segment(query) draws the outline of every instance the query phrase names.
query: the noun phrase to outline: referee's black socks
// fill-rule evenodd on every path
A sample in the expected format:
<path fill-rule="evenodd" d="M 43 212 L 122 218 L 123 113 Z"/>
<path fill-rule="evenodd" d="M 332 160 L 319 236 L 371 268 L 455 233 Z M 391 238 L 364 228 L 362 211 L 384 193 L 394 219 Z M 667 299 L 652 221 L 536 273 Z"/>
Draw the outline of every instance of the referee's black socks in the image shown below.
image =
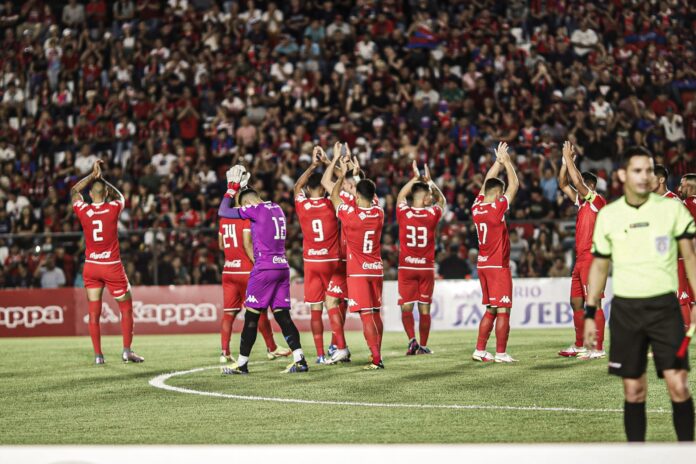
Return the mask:
<path fill-rule="evenodd" d="M 646 406 L 645 402 L 639 403 L 631 403 L 626 401 L 624 404 L 624 423 L 626 436 L 629 442 L 640 442 L 645 441 L 646 435 Z"/>
<path fill-rule="evenodd" d="M 689 399 L 683 402 L 676 402 L 672 401 L 673 415 L 673 423 L 677 435 L 678 441 L 694 441 L 694 428 L 695 424 L 694 419 L 694 406 L 693 399 L 691 396 Z"/>

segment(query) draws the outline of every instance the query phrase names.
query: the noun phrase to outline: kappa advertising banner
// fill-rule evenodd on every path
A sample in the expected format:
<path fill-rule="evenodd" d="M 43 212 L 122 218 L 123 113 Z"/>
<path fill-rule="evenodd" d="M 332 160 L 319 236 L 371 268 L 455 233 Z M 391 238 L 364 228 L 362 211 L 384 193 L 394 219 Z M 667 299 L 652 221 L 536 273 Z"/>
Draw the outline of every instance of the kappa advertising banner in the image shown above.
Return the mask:
<path fill-rule="evenodd" d="M 218 331 L 222 314 L 222 287 L 216 285 L 200 286 L 133 287 L 133 305 L 136 334 L 214 333 Z M 88 335 L 88 318 L 87 301 L 84 289 L 71 288 L 50 290 L 0 290 L 0 337 Z M 510 324 L 515 328 L 572 327 L 572 313 L 569 303 L 570 278 L 559 279 L 518 279 L 514 280 L 513 309 Z M 465 281 L 436 281 L 432 312 L 432 330 L 476 329 L 485 309 L 481 304 L 481 292 L 478 280 Z M 383 294 L 385 331 L 403 331 L 398 300 L 397 281 L 384 282 Z M 303 302 L 303 287 L 301 283 L 291 284 L 292 315 L 301 331 L 310 331 L 310 307 Z M 101 317 L 102 333 L 108 335 L 120 335 L 120 319 L 118 305 L 105 291 Z M 361 323 L 357 315 L 349 315 L 346 324 L 347 330 L 361 330 Z M 324 311 L 324 329 L 330 331 L 330 325 Z M 241 330 L 242 318 L 237 318 L 234 329 Z M 604 300 L 605 309 L 609 306 L 610 298 Z M 280 331 L 276 324 L 273 329 Z"/>

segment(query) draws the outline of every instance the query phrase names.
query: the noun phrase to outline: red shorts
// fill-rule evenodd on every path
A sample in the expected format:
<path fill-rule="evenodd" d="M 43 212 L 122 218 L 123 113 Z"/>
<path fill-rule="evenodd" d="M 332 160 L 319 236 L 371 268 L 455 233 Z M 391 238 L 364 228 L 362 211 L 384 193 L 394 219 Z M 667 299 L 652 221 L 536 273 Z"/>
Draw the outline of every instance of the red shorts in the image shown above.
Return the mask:
<path fill-rule="evenodd" d="M 84 285 L 86 289 L 92 289 L 97 288 L 102 289 L 106 286 L 111 295 L 115 298 L 123 297 L 130 289 L 130 284 L 127 277 L 122 263 L 106 264 L 98 264 L 87 262 L 84 264 L 83 275 Z"/>
<path fill-rule="evenodd" d="M 434 287 L 434 270 L 430 269 L 414 270 L 416 269 L 399 269 L 398 274 L 398 291 L 399 297 L 398 304 L 401 305 L 413 303 L 431 304 Z"/>
<path fill-rule="evenodd" d="M 588 278 L 592 260 L 588 260 L 577 261 L 571 275 L 571 298 L 580 298 L 587 299 L 587 290 Z M 604 293 L 603 291 L 600 298 L 604 298 Z"/>
<path fill-rule="evenodd" d="M 223 273 L 222 276 L 223 298 L 224 304 L 223 310 L 228 311 L 238 311 L 242 309 L 245 298 L 246 290 L 250 273 L 241 273 L 237 274 Z"/>
<path fill-rule="evenodd" d="M 478 273 L 482 291 L 482 304 L 488 306 L 507 308 L 512 308 L 512 282 L 511 273 L 509 268 L 487 268 L 483 269 L 479 268 Z"/>
<path fill-rule="evenodd" d="M 689 284 L 685 269 L 684 260 L 680 258 L 678 261 L 678 280 L 679 282 L 677 295 L 679 300 L 680 305 L 684 305 L 693 303 L 694 299 L 691 288 Z"/>
<path fill-rule="evenodd" d="M 318 304 L 323 303 L 331 280 L 334 274 L 338 261 L 309 262 L 305 260 L 304 265 L 304 299 L 307 304 Z"/>
<path fill-rule="evenodd" d="M 348 307 L 351 312 L 357 312 L 372 309 L 380 309 L 382 305 L 382 294 L 383 276 L 367 277 L 348 277 L 347 279 L 348 293 Z"/>
<path fill-rule="evenodd" d="M 336 265 L 326 290 L 326 296 L 327 296 L 339 299 L 347 299 L 346 268 L 346 262 L 341 259 Z"/>

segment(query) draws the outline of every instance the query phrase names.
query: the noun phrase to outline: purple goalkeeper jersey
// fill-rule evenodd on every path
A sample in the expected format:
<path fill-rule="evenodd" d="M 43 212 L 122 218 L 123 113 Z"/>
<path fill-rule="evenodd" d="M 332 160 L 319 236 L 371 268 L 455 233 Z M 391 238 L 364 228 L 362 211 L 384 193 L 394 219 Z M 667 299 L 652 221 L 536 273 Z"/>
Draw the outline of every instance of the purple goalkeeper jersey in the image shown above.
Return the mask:
<path fill-rule="evenodd" d="M 226 205 L 229 200 L 224 199 L 219 210 L 219 215 L 225 217 L 247 219 L 251 221 L 251 231 L 255 261 L 253 269 L 258 270 L 289 269 L 289 265 L 285 253 L 285 242 L 287 226 L 285 216 L 281 207 L 271 202 L 264 202 L 257 205 L 231 208 Z"/>

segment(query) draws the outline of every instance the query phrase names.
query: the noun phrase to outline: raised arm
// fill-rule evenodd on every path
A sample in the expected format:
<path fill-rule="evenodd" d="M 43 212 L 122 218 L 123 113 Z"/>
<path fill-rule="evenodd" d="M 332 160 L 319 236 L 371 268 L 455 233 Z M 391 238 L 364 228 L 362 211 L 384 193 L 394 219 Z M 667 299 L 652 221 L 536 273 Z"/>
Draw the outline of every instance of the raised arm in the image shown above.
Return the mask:
<path fill-rule="evenodd" d="M 568 140 L 564 144 L 562 153 L 565 160 L 570 180 L 579 195 L 584 199 L 591 191 L 584 182 L 580 172 L 573 161 L 574 147 Z"/>
<path fill-rule="evenodd" d="M 496 155 L 496 161 L 489 169 L 485 176 L 483 184 L 485 185 L 486 181 L 490 179 L 498 177 L 503 166 L 503 164 L 498 155 L 500 150 L 503 146 L 507 147 L 507 143 L 501 141 L 495 151 Z"/>
<path fill-rule="evenodd" d="M 240 208 L 231 206 L 233 200 L 230 196 L 225 196 L 221 201 L 218 211 L 218 216 L 231 219 L 241 219 Z"/>
<path fill-rule="evenodd" d="M 338 208 L 341 205 L 342 201 L 340 197 L 340 194 L 343 182 L 345 178 L 347 168 L 345 164 L 341 163 L 340 168 L 341 166 L 341 171 L 340 175 L 338 179 L 334 185 L 330 196 L 332 203 L 336 211 Z M 336 156 L 333 157 L 336 159 Z"/>
<path fill-rule="evenodd" d="M 507 179 L 507 188 L 504 195 L 507 197 L 509 203 L 513 203 L 519 188 L 519 181 L 513 164 L 508 152 L 508 145 L 504 143 L 500 144 L 496 154 L 499 160 L 501 160 L 505 168 Z"/>
<path fill-rule="evenodd" d="M 104 179 L 102 177 L 102 179 L 106 186 L 107 194 L 107 198 L 111 198 L 116 201 L 123 202 L 125 202 L 125 198 L 121 192 L 113 185 Z"/>
<path fill-rule="evenodd" d="M 332 192 L 334 188 L 335 184 L 333 180 L 333 174 L 340 156 L 339 157 L 341 142 L 336 142 L 334 146 L 333 157 L 330 162 L 325 171 L 322 178 L 322 185 L 327 192 Z"/>
<path fill-rule="evenodd" d="M 560 190 L 564 192 L 567 197 L 571 200 L 571 202 L 575 203 L 577 199 L 577 192 L 569 185 L 568 176 L 568 172 L 566 162 L 564 157 L 558 176 L 558 183 Z"/>
<path fill-rule="evenodd" d="M 416 161 L 414 159 L 412 166 L 413 171 L 414 175 L 401 189 L 398 194 L 396 202 L 398 205 L 407 201 L 407 197 L 411 192 L 413 185 L 420 180 L 420 173 L 419 173 Z"/>
<path fill-rule="evenodd" d="M 97 161 L 93 166 L 92 172 L 87 176 L 79 181 L 71 188 L 71 192 L 72 202 L 74 203 L 77 201 L 83 201 L 83 198 L 81 192 L 89 185 L 95 180 L 99 178 L 101 175 L 100 161 Z"/>
<path fill-rule="evenodd" d="M 307 183 L 309 178 L 311 175 L 321 163 L 320 159 L 319 154 L 320 147 L 316 146 L 315 145 L 313 153 L 313 161 L 307 169 L 301 176 L 297 181 L 294 187 L 294 193 L 295 197 L 299 196 L 302 192 Z"/>
<path fill-rule="evenodd" d="M 446 207 L 446 200 L 444 195 L 435 182 L 432 180 L 427 163 L 424 167 L 424 171 L 423 180 L 430 186 L 433 197 L 438 206 L 444 211 Z"/>

